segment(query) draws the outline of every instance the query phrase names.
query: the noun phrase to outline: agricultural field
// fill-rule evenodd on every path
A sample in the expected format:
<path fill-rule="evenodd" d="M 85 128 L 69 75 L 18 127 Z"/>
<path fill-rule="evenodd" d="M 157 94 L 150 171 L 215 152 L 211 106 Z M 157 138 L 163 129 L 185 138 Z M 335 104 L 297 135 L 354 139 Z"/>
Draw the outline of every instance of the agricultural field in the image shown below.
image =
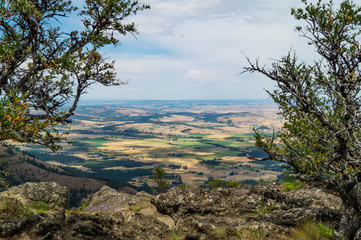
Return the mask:
<path fill-rule="evenodd" d="M 151 178 L 154 167 L 159 165 L 166 169 L 173 184 L 204 185 L 210 177 L 242 181 L 275 179 L 281 172 L 280 164 L 272 162 L 253 162 L 247 156 L 261 157 L 265 154 L 254 146 L 253 128 L 266 134 L 270 134 L 281 126 L 282 119 L 276 114 L 277 110 L 272 103 L 264 101 L 245 101 L 239 100 L 203 101 L 130 101 L 99 103 L 95 102 L 82 104 L 73 118 L 72 127 L 69 131 L 70 145 L 63 144 L 63 149 L 55 154 L 48 151 L 38 146 L 31 146 L 25 145 L 19 146 L 20 150 L 25 151 L 42 160 L 69 169 L 78 174 L 85 176 L 110 179 L 141 188 L 149 188 L 152 184 Z"/>

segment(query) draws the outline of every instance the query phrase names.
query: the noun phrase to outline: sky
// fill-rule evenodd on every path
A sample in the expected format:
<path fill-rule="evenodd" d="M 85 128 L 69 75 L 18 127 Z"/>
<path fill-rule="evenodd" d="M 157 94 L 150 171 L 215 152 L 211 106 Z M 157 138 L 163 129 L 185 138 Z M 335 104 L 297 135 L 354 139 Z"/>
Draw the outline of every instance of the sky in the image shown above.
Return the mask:
<path fill-rule="evenodd" d="M 240 74 L 247 65 L 245 55 L 253 60 L 259 59 L 262 64 L 269 66 L 274 61 L 281 58 L 291 49 L 297 52 L 301 59 L 311 59 L 314 52 L 309 48 L 305 39 L 299 37 L 299 33 L 294 31 L 296 25 L 301 24 L 292 18 L 290 12 L 292 7 L 302 6 L 301 0 L 144 0 L 140 1 L 150 5 L 152 9 L 141 12 L 126 20 L 136 24 L 139 34 L 135 36 L 129 35 L 120 37 L 121 45 L 116 48 L 107 48 L 102 50 L 103 54 L 111 60 L 115 60 L 116 71 L 120 79 L 130 83 L 119 87 L 105 87 L 95 84 L 82 99 L 121 100 L 133 100 L 214 99 L 268 99 L 264 89 L 273 89 L 274 83 L 260 74 Z"/>

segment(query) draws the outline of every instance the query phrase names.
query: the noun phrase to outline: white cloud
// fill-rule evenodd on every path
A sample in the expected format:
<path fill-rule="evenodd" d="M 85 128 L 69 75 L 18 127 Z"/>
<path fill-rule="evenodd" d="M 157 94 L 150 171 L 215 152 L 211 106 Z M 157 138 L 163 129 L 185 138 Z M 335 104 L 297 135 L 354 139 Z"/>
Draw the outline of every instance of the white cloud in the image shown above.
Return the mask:
<path fill-rule="evenodd" d="M 303 49 L 304 41 L 300 41 L 297 35 L 293 30 L 296 23 L 290 15 L 290 7 L 300 1 L 280 0 L 143 0 L 151 5 L 151 10 L 144 11 L 131 19 L 135 21 L 141 34 L 135 39 L 131 37 L 122 38 L 123 45 L 116 50 L 106 54 L 116 61 L 117 71 L 122 80 L 130 79 L 129 85 L 122 88 L 105 88 L 96 85 L 87 98 L 157 99 L 183 99 L 220 98 L 266 98 L 263 88 L 272 88 L 273 83 L 258 75 L 238 75 L 247 64 L 244 57 L 243 53 L 253 59 L 260 57 L 262 62 L 271 63 L 270 58 L 279 58 L 286 53 L 292 47 L 308 58 L 311 54 Z M 154 50 L 149 51 L 148 46 Z M 122 54 L 123 49 L 127 54 Z"/>

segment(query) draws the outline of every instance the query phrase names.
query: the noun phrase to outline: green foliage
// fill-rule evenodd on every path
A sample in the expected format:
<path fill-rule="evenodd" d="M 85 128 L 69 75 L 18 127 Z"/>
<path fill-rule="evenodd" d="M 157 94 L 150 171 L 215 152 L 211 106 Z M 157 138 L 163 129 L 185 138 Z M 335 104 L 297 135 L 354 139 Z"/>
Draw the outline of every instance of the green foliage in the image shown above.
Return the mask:
<path fill-rule="evenodd" d="M 256 214 L 267 214 L 272 212 L 275 208 L 276 201 L 273 202 L 271 206 L 266 206 L 264 195 L 263 197 L 262 195 L 259 203 L 258 210 L 253 213 Z"/>
<path fill-rule="evenodd" d="M 226 229 L 224 228 L 218 228 L 214 229 L 211 233 L 216 239 L 226 239 L 228 237 L 227 234 Z"/>
<path fill-rule="evenodd" d="M 80 207 L 79 205 L 79 210 L 83 210 L 84 209 L 90 205 L 91 201 L 90 197 L 88 197 Z"/>
<path fill-rule="evenodd" d="M 319 222 L 318 222 L 316 226 L 316 230 L 322 235 L 330 239 L 334 238 L 334 234 L 332 229 L 325 225 Z"/>
<path fill-rule="evenodd" d="M 64 139 L 64 135 L 57 133 L 57 124 L 69 125 L 71 117 L 76 109 L 81 95 L 85 93 L 88 87 L 96 82 L 106 86 L 125 84 L 117 79 L 113 62 L 107 61 L 99 51 L 102 47 L 119 45 L 119 41 L 115 36 L 137 33 L 134 23 L 124 23 L 124 19 L 150 7 L 146 5 L 141 5 L 135 0 L 114 0 L 110 1 L 86 0 L 80 9 L 72 5 L 72 1 L 64 0 L 51 1 L 7 0 L 2 0 L 0 6 L 0 14 L 2 18 L 0 25 L 0 141 L 9 140 L 26 143 L 40 143 L 54 150 L 58 149 L 56 142 Z M 81 24 L 72 26 L 66 29 L 62 28 L 62 21 L 71 15 L 77 15 Z"/>
<path fill-rule="evenodd" d="M 335 235 L 334 237 L 333 229 L 320 222 L 316 223 L 311 221 L 307 221 L 301 225 L 296 228 L 294 234 L 295 239 L 304 240 L 325 240 L 334 239 Z"/>
<path fill-rule="evenodd" d="M 208 188 L 213 189 L 221 187 L 225 186 L 224 185 L 224 184 L 223 180 L 219 179 L 215 179 L 211 178 L 208 182 L 207 184 Z"/>
<path fill-rule="evenodd" d="M 158 166 L 154 168 L 153 179 L 154 180 L 156 184 L 157 190 L 154 191 L 162 193 L 166 192 L 169 188 L 170 186 L 167 175 L 164 169 Z"/>
<path fill-rule="evenodd" d="M 277 90 L 267 92 L 280 107 L 280 113 L 285 119 L 282 130 L 269 138 L 256 133 L 256 145 L 268 153 L 270 159 L 288 163 L 296 172 L 307 176 L 312 179 L 321 178 L 331 180 L 336 184 L 341 184 L 355 177 L 359 172 L 361 165 L 359 159 L 361 148 L 359 142 L 361 122 L 361 116 L 354 113 L 360 110 L 360 100 L 361 76 L 359 70 L 361 48 L 359 41 L 361 33 L 359 29 L 361 22 L 361 9 L 350 1 L 344 0 L 336 10 L 332 2 L 324 4 L 320 1 L 316 4 L 304 1 L 305 9 L 292 9 L 292 14 L 296 19 L 306 21 L 306 26 L 296 28 L 309 42 L 314 47 L 322 60 L 316 61 L 311 65 L 298 61 L 296 54 L 289 53 L 279 61 L 273 64 L 271 69 L 266 69 L 250 62 L 250 66 L 245 71 L 259 72 L 277 82 Z"/>
<path fill-rule="evenodd" d="M 290 52 L 278 61 L 273 63 L 271 68 L 267 69 L 257 62 L 253 63 L 248 59 L 250 66 L 245 68 L 245 72 L 259 72 L 275 82 L 277 86 L 275 90 L 267 92 L 279 107 L 279 113 L 285 120 L 282 129 L 271 136 L 265 136 L 255 130 L 256 145 L 268 154 L 267 159 L 283 162 L 291 166 L 294 173 L 306 180 L 324 182 L 341 196 L 345 207 L 349 209 L 345 214 L 348 222 L 342 222 L 340 228 L 349 239 L 353 239 L 355 234 L 361 227 L 361 212 L 359 204 L 350 204 L 359 198 L 361 175 L 361 146 L 360 141 L 361 131 L 361 93 L 361 74 L 360 70 L 361 62 L 360 28 L 361 22 L 361 7 L 357 6 L 350 0 L 342 0 L 337 9 L 331 0 L 326 3 L 320 0 L 315 3 L 303 0 L 305 8 L 292 9 L 292 14 L 297 20 L 301 20 L 306 24 L 295 28 L 301 35 L 307 39 L 318 55 L 315 61 L 309 64 L 298 60 L 296 53 Z"/>
<path fill-rule="evenodd" d="M 0 190 L 4 190 L 8 188 L 9 184 L 9 182 L 7 178 L 9 175 L 9 174 L 6 169 L 5 167 L 8 163 L 9 162 L 5 162 L 1 157 L 0 155 Z"/>
<path fill-rule="evenodd" d="M 239 229 L 235 229 L 233 233 L 233 237 L 234 236 L 238 239 L 257 240 L 264 240 L 269 238 L 266 238 L 266 234 L 264 232 L 261 228 L 257 229 L 253 228 L 248 227 L 250 228 Z"/>
<path fill-rule="evenodd" d="M 297 181 L 292 181 L 294 182 L 283 182 L 282 184 L 283 186 L 283 190 L 286 191 L 290 191 L 299 189 L 303 188 L 305 184 L 301 182 Z"/>
<path fill-rule="evenodd" d="M 48 204 L 42 201 L 36 201 L 38 202 L 34 202 L 31 206 L 31 208 L 35 209 L 39 211 L 45 211 L 49 210 Z"/>
<path fill-rule="evenodd" d="M 298 180 L 293 176 L 291 175 L 287 172 L 285 172 L 284 175 L 285 176 L 283 180 L 281 181 L 283 188 L 284 191 L 290 191 L 300 189 L 304 187 L 305 185 L 306 184 Z"/>
<path fill-rule="evenodd" d="M 174 240 L 179 240 L 181 238 L 181 234 L 176 232 L 173 232 L 171 236 L 171 239 Z"/>
<path fill-rule="evenodd" d="M 2 217 L 9 219 L 15 218 L 19 218 L 28 215 L 33 215 L 34 213 L 28 208 L 23 205 L 20 201 L 13 199 L 4 199 L 0 205 L 0 213 Z"/>
<path fill-rule="evenodd" d="M 141 207 L 139 206 L 133 205 L 131 208 L 132 211 L 140 211 L 141 209 Z"/>
<path fill-rule="evenodd" d="M 207 186 L 208 188 L 213 189 L 221 187 L 222 188 L 235 188 L 241 185 L 241 183 L 237 181 L 233 180 L 226 180 L 210 178 L 208 181 Z"/>
<path fill-rule="evenodd" d="M 192 187 L 184 184 L 181 184 L 177 187 L 181 190 L 184 191 Z"/>
<path fill-rule="evenodd" d="M 233 180 L 228 180 L 226 181 L 225 182 L 225 187 L 228 188 L 236 188 L 241 185 L 241 183 L 237 181 Z"/>

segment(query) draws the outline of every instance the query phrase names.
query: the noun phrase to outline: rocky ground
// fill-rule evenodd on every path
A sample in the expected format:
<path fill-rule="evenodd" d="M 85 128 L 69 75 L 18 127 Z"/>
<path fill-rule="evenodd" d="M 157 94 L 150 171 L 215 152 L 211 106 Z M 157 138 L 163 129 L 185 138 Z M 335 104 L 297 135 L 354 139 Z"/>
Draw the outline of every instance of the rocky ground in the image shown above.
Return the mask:
<path fill-rule="evenodd" d="M 47 182 L 40 183 L 28 183 L 11 188 L 4 192 L 0 193 L 0 239 L 24 240 L 29 239 L 84 239 L 88 240 L 97 239 L 176 239 L 295 239 L 295 229 L 303 223 L 309 221 L 337 224 L 341 218 L 342 207 L 340 198 L 319 188 L 306 187 L 301 189 L 285 192 L 280 184 L 271 184 L 254 186 L 242 185 L 236 188 L 226 189 L 218 188 L 213 190 L 193 187 L 174 188 L 165 193 L 155 196 L 142 192 L 132 195 L 118 192 L 108 187 L 103 187 L 80 209 L 67 209 L 67 189 L 55 183 Z"/>

